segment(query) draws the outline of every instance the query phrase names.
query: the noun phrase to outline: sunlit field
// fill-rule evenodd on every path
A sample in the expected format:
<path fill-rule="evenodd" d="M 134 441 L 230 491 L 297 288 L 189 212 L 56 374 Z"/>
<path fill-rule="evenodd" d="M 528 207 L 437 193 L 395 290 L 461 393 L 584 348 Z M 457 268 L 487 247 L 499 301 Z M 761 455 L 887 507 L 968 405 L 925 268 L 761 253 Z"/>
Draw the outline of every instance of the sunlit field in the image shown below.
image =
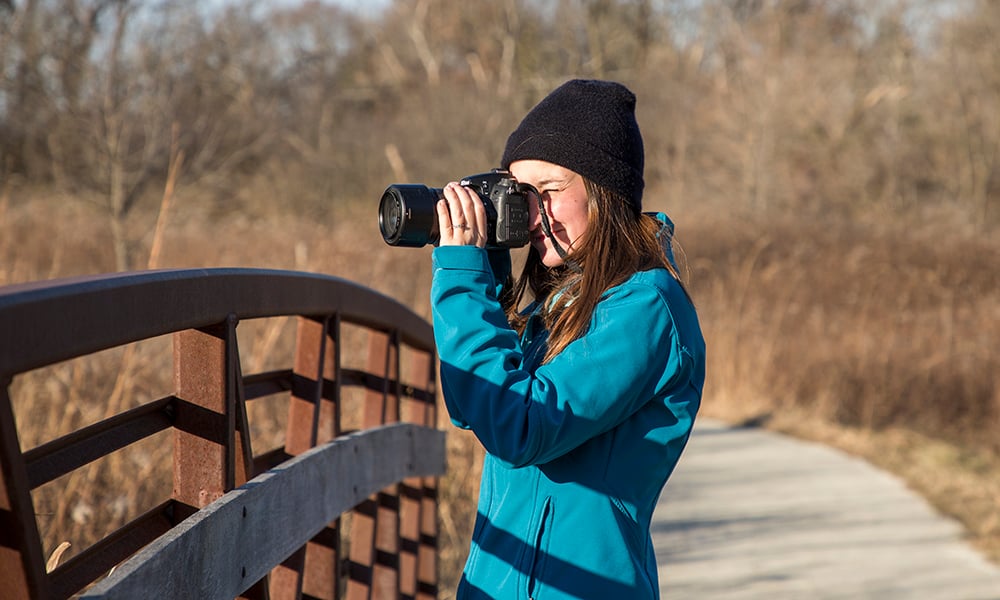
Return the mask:
<path fill-rule="evenodd" d="M 996 432 L 1000 422 L 1000 391 L 993 375 L 1000 371 L 995 345 L 1000 338 L 1000 240 L 980 234 L 941 238 L 935 229 L 796 219 L 747 221 L 696 210 L 681 210 L 677 226 L 689 286 L 697 304 L 710 350 L 703 414 L 732 422 L 768 426 L 845 447 L 907 477 L 914 487 L 966 524 L 974 540 L 995 558 L 1000 557 L 1000 509 L 996 505 L 1000 467 Z M 335 223 L 287 218 L 215 220 L 196 208 L 173 220 L 164 238 L 164 262 L 174 267 L 251 266 L 311 270 L 359 281 L 405 302 L 421 315 L 428 317 L 429 250 L 389 248 L 379 237 L 373 204 Z M 170 393 L 172 367 L 169 338 L 138 344 L 125 362 L 119 349 L 17 377 L 12 392 L 24 450 L 93 421 L 114 409 L 128 408 Z M 73 544 L 65 557 L 170 495 L 170 438 L 163 435 L 37 490 L 35 503 L 47 553 L 66 540 Z M 99 271 L 110 250 L 99 246 L 104 221 L 93 210 L 69 200 L 39 197 L 6 205 L 1 234 L 6 282 Z M 474 516 L 481 451 L 471 434 L 450 428 L 450 474 L 444 479 L 441 513 L 443 583 L 448 590 L 460 571 Z M 290 351 L 293 321 L 241 324 L 239 329 L 245 374 L 268 369 L 268 355 Z M 285 406 L 281 403 L 251 408 L 254 443 L 267 450 L 282 441 Z M 184 190 L 178 204 L 190 201 Z"/>
<path fill-rule="evenodd" d="M 378 10 L 354 10 L 351 3 L 230 3 L 210 11 L 194 0 L 164 2 L 57 0 L 0 4 L 0 285 L 62 277 L 150 268 L 263 267 L 328 273 L 370 286 L 429 318 L 430 250 L 389 248 L 378 234 L 376 211 L 380 193 L 390 183 L 442 184 L 496 166 L 508 134 L 533 103 L 572 76 L 615 79 L 634 89 L 646 152 L 644 208 L 667 211 L 675 221 L 681 267 L 701 317 L 710 355 L 702 414 L 741 425 L 771 428 L 844 448 L 904 477 L 914 489 L 964 524 L 973 543 L 1000 562 L 1000 382 L 1000 146 L 1000 4 L 991 0 L 902 0 L 898 2 L 585 0 L 554 3 L 524 0 L 470 4 L 456 0 L 397 0 Z M 17 376 L 10 389 L 24 451 L 123 409 L 172 393 L 170 339 L 163 337 Z M 34 505 L 47 556 L 68 541 L 64 559 L 171 494 L 169 437 L 161 435 L 35 490 Z M 440 426 L 449 430 L 449 468 L 441 491 L 442 591 L 448 595 L 459 577 L 474 518 L 481 450 L 471 434 L 451 428 L 442 410 Z M 244 374 L 266 370 L 293 347 L 293 320 L 272 319 L 238 326 Z M 265 449 L 281 444 L 286 408 L 281 398 L 249 409 L 254 445 Z"/>

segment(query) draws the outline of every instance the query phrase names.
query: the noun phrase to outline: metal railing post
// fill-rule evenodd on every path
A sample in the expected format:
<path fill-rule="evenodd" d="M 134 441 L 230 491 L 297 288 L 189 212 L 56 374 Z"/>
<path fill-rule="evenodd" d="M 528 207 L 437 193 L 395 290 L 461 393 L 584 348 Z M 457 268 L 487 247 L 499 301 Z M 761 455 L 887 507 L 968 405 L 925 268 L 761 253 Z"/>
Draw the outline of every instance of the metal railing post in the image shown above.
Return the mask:
<path fill-rule="evenodd" d="M 350 553 L 351 571 L 347 586 L 347 599 L 354 600 L 371 598 L 390 599 L 399 597 L 399 484 L 388 487 L 361 504 L 352 514 L 352 529 Z M 365 429 L 388 423 L 398 422 L 400 417 L 400 401 L 398 391 L 399 355 L 398 338 L 382 332 L 370 331 L 367 372 L 382 379 L 382 390 L 370 389 L 365 394 L 363 425 Z"/>
<path fill-rule="evenodd" d="M 0 383 L 0 598 L 15 600 L 44 597 L 48 595 L 48 582 L 30 490 L 25 463 L 19 444 L 15 421 L 8 393 L 9 380 L 5 378 Z"/>
<path fill-rule="evenodd" d="M 242 387 L 242 378 L 235 330 L 238 320 L 231 314 L 224 323 L 211 327 L 179 331 L 174 336 L 174 380 L 177 399 L 174 432 L 174 481 L 172 498 L 175 504 L 174 516 L 177 522 L 209 504 L 248 480 L 252 474 L 252 458 Z M 250 584 L 243 598 L 266 598 L 267 581 Z"/>
<path fill-rule="evenodd" d="M 291 456 L 296 456 L 319 444 L 328 442 L 340 435 L 339 354 L 339 315 L 318 319 L 300 317 L 297 322 L 296 345 L 293 370 L 293 384 L 286 433 L 285 452 Z M 336 519 L 306 545 L 273 570 L 270 590 L 272 599 L 294 599 L 303 595 L 324 600 L 333 600 L 338 597 L 340 582 L 340 519 Z"/>

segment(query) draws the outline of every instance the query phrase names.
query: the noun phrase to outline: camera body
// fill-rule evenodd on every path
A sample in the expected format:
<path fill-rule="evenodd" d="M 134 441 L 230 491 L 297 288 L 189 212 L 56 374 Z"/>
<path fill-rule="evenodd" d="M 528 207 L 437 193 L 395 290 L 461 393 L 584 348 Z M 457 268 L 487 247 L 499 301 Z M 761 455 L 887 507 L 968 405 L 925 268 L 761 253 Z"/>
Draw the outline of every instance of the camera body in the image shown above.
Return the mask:
<path fill-rule="evenodd" d="M 515 248 L 525 246 L 529 240 L 529 194 L 535 191 L 531 185 L 519 183 L 508 171 L 496 169 L 461 179 L 460 185 L 474 191 L 483 203 L 486 210 L 488 239 L 486 248 Z M 440 238 L 435 204 L 443 197 L 443 190 L 418 184 L 393 184 L 386 189 L 381 198 L 379 209 L 379 225 L 383 238 L 390 246 L 421 247 L 427 244 L 437 244 Z"/>

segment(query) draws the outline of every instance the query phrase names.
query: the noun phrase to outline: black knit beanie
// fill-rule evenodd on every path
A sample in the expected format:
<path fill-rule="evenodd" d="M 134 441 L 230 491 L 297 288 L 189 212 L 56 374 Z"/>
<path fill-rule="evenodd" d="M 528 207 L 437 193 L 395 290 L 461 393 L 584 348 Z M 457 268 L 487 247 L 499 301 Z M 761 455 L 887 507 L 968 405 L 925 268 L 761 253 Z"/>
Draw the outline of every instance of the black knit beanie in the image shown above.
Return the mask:
<path fill-rule="evenodd" d="M 635 116 L 636 96 L 623 85 L 615 82 L 577 79 L 563 84 L 538 103 L 525 117 L 508 139 L 501 162 L 503 168 L 507 170 L 512 162 L 524 159 L 544 160 L 572 170 L 595 183 L 618 193 L 630 200 L 637 212 L 641 211 L 644 159 L 643 142 Z"/>

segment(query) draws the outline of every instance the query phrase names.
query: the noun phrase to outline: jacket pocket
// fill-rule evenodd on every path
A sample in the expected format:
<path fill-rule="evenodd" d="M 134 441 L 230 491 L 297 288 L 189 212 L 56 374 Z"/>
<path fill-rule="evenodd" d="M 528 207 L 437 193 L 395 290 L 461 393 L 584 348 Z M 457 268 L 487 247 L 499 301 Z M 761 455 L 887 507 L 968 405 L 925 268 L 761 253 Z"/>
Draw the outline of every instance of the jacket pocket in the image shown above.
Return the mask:
<path fill-rule="evenodd" d="M 538 593 L 541 586 L 542 576 L 548 556 L 548 541 L 551 536 L 553 513 L 552 500 L 550 496 L 545 498 L 533 537 L 531 541 L 532 545 L 530 560 L 528 564 L 527 596 L 530 600 L 538 597 Z"/>

